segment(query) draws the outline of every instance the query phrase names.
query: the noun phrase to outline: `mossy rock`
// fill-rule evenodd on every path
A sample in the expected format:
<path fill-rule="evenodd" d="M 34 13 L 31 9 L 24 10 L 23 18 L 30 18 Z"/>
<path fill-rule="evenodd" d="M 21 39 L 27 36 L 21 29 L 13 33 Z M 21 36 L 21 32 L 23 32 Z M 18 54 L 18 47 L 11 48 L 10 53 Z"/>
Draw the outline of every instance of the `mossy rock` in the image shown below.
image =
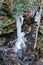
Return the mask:
<path fill-rule="evenodd" d="M 3 28 L 7 26 L 8 26 L 13 23 L 13 19 L 7 19 L 6 21 L 0 20 L 0 35 L 3 34 L 7 33 L 6 29 Z"/>

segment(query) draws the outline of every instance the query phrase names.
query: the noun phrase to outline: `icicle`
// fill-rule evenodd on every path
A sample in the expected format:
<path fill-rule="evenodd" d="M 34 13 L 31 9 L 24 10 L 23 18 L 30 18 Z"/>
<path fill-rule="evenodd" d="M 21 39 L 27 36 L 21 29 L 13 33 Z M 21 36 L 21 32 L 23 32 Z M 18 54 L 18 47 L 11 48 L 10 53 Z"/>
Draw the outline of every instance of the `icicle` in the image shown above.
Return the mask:
<path fill-rule="evenodd" d="M 17 52 L 18 52 L 19 49 L 26 48 L 25 41 L 24 42 L 24 37 L 25 33 L 23 32 L 21 32 L 21 27 L 23 24 L 23 20 L 25 19 L 21 16 L 17 16 L 16 18 L 16 22 L 17 32 L 17 40 L 15 44 L 14 51 Z"/>

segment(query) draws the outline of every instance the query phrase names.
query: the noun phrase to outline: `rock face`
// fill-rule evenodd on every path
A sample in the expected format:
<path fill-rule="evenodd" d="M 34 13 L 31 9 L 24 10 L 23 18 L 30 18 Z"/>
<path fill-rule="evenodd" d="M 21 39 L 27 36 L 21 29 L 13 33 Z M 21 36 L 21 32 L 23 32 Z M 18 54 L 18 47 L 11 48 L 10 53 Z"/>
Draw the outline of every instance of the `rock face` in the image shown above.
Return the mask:
<path fill-rule="evenodd" d="M 17 24 L 19 25 L 17 27 L 20 28 L 18 30 L 19 31 L 19 35 L 18 36 L 19 37 L 19 41 L 16 38 L 17 38 L 17 29 L 16 29 L 16 25 L 14 20 L 12 20 L 12 18 L 9 18 L 9 16 L 8 15 L 10 15 L 10 9 L 8 8 L 7 11 L 9 11 L 9 14 L 8 15 L 3 14 L 3 16 L 1 15 L 0 19 L 1 21 L 0 22 L 1 23 L 0 26 L 2 26 L 2 28 L 0 30 L 5 33 L 5 31 L 7 32 L 8 35 L 6 36 L 6 39 L 4 38 L 2 39 L 0 38 L 0 63 L 1 63 L 1 65 L 38 65 L 35 63 L 36 62 L 36 59 L 37 59 L 34 52 L 33 51 L 34 42 L 35 42 L 35 35 L 36 35 L 36 23 L 34 24 L 32 23 L 31 25 L 28 24 L 29 23 L 29 19 L 31 19 L 31 17 L 33 17 L 35 13 L 35 10 L 33 9 L 31 10 L 29 15 L 28 14 L 27 15 L 26 14 L 24 18 L 25 18 L 24 22 L 22 26 L 24 27 L 21 29 L 21 27 L 20 24 L 18 24 L 19 21 L 18 21 L 18 18 L 17 21 L 18 21 Z M 15 42 L 17 42 L 16 45 L 17 46 L 16 49 L 19 49 L 17 54 L 14 52 L 15 50 L 13 51 L 13 47 L 15 46 Z M 41 23 L 40 30 L 39 30 L 43 34 L 43 31 L 42 31 L 43 30 L 43 25 Z M 10 6 L 10 4 L 8 3 L 10 0 L 4 0 L 4 4 L 7 3 Z M 26 46 L 27 46 L 26 51 L 24 52 L 24 50 L 22 48 L 24 48 L 23 45 L 24 44 L 24 47 L 26 43 Z M 41 46 L 41 49 L 40 50 L 43 51 L 43 43 L 42 46 L 40 45 Z M 27 38 L 25 39 L 26 41 L 25 44 L 24 44 L 24 37 Z M 40 53 L 42 57 L 43 56 L 43 52 Z M 10 32 L 14 32 L 12 34 L 9 34 Z M 41 64 L 43 65 L 43 63 L 39 63 L 39 65 L 41 65 Z M 2 20 L 3 20 L 3 23 L 2 23 Z M 14 21 L 13 24 L 12 21 Z M 2 35 L 2 37 L 5 37 Z M 26 35 L 23 34 L 25 33 Z M 7 36 L 9 36 L 8 38 Z M 4 43 L 6 43 L 5 45 Z M 25 23 L 26 20 L 26 23 Z M 2 29 L 2 28 L 4 28 Z M 6 30 L 4 31 L 4 30 Z M 25 32 L 23 33 L 23 32 Z M 6 35 L 4 34 L 4 35 Z M 23 38 L 21 39 L 21 38 Z M 38 52 L 36 51 L 36 52 Z M 2 0 L 1 0 L 2 1 Z M 8 13 L 8 12 L 7 12 Z M 32 20 L 31 20 L 32 21 Z M 20 26 L 20 27 L 19 26 Z M 20 31 L 19 30 L 20 30 Z M 1 32 L 0 32 L 1 33 Z M 15 39 L 16 39 L 16 40 Z M 22 42 L 22 43 L 21 43 Z M 20 44 L 20 45 L 19 45 Z M 18 47 L 18 48 L 17 48 Z M 20 49 L 19 48 L 20 48 Z M 32 63 L 33 63 L 33 64 Z M 35 64 L 34 64 L 35 63 Z"/>

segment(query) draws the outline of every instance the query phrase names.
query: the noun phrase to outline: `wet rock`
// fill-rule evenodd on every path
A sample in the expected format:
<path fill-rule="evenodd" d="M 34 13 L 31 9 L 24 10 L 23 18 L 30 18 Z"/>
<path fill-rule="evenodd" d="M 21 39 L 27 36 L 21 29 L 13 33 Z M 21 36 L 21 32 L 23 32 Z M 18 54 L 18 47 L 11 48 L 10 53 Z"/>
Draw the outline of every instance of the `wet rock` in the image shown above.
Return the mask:
<path fill-rule="evenodd" d="M 21 58 L 23 57 L 23 52 L 21 48 L 19 51 L 18 49 L 18 57 Z"/>

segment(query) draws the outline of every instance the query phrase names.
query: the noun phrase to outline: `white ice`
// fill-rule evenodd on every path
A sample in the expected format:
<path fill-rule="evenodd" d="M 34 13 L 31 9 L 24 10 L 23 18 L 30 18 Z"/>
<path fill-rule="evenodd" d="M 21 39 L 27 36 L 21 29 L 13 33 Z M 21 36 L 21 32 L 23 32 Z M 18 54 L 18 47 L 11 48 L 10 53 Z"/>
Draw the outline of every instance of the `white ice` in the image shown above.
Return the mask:
<path fill-rule="evenodd" d="M 25 37 L 24 38 L 25 33 L 20 31 L 22 30 L 21 27 L 22 27 L 24 18 L 22 16 L 18 16 L 16 17 L 16 21 L 17 33 L 17 40 L 13 49 L 15 52 L 18 52 L 19 49 L 26 48 L 25 39 L 24 41 Z"/>

